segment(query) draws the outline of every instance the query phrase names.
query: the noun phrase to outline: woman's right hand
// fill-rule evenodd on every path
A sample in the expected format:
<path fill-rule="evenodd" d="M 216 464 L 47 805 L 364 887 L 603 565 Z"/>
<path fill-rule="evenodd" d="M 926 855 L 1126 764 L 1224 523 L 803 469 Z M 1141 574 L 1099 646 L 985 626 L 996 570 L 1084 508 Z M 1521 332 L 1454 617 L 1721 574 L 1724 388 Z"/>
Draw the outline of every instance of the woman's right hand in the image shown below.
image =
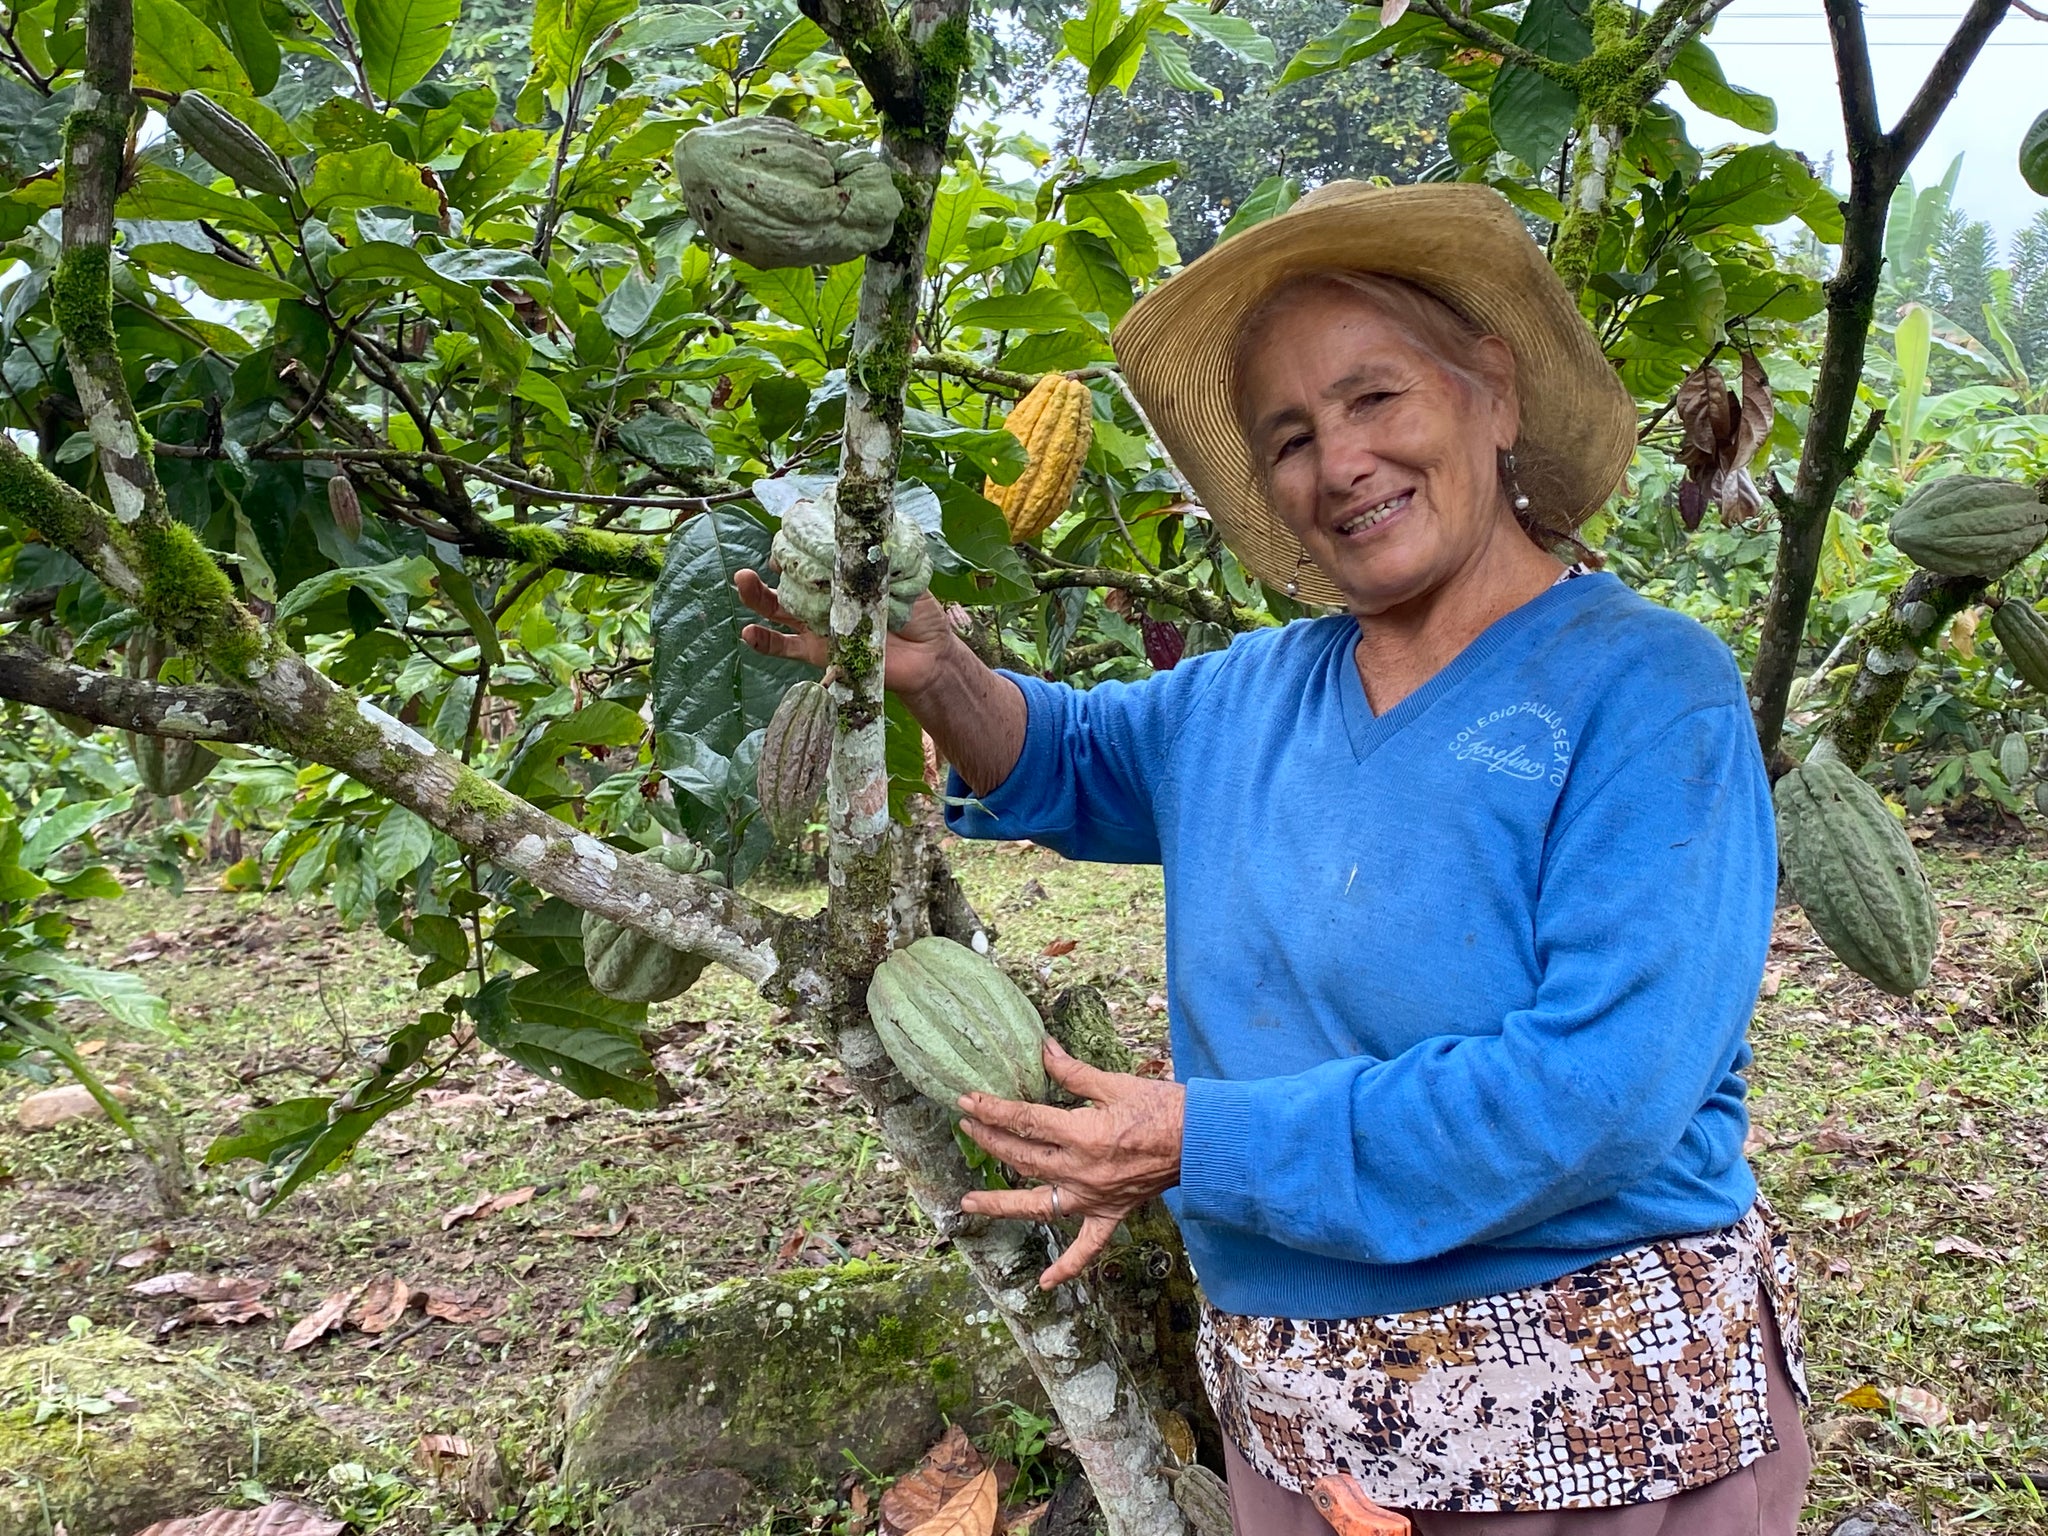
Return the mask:
<path fill-rule="evenodd" d="M 904 626 L 887 635 L 884 686 L 908 702 L 928 692 L 950 662 L 957 661 L 956 648 L 964 647 L 945 609 L 927 592 L 918 597 Z M 827 661 L 827 641 L 783 610 L 774 592 L 755 570 L 743 569 L 735 573 L 735 590 L 745 606 L 772 624 L 787 626 L 789 633 L 758 624 L 745 625 L 741 640 L 760 654 L 803 661 L 822 669 Z"/>

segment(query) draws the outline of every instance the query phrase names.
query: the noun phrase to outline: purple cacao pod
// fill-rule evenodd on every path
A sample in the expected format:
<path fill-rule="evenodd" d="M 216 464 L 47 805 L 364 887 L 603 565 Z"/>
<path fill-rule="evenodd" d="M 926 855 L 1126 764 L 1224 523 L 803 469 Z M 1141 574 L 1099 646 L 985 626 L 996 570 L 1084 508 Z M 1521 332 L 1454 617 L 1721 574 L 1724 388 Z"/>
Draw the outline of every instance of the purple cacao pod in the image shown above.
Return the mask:
<path fill-rule="evenodd" d="M 1180 629 L 1171 623 L 1147 617 L 1141 623 L 1144 646 L 1148 661 L 1155 670 L 1170 670 L 1177 664 L 1185 651 L 1185 639 Z"/>

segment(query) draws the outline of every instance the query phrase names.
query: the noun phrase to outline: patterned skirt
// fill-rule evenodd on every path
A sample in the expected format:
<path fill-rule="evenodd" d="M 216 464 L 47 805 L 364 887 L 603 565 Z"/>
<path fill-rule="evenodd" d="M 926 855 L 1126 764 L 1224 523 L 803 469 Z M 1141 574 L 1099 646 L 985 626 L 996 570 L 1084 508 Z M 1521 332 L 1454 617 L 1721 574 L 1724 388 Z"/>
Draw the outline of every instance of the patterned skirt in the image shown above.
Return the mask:
<path fill-rule="evenodd" d="M 1770 1423 L 1761 1303 L 1768 1299 L 1777 1323 L 1786 1373 L 1806 1398 L 1794 1269 L 1785 1234 L 1761 1199 L 1735 1227 L 1637 1248 L 1538 1287 L 1406 1314 L 1339 1321 L 1235 1316 L 1205 1307 L 1198 1348 L 1201 1371 L 1223 1427 L 1254 1471 L 1295 1492 L 1333 1471 L 1355 1475 L 1371 1498 L 1391 1507 L 1456 1512 L 1504 1512 L 1594 1508 L 1652 1502 L 1717 1480 L 1779 1448 Z"/>

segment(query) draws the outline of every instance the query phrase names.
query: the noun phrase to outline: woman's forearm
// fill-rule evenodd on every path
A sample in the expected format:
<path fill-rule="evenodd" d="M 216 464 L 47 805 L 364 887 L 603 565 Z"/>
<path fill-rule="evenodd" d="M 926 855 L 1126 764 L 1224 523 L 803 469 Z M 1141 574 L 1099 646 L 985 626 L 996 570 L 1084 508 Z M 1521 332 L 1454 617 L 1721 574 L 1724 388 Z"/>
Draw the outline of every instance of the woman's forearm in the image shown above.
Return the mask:
<path fill-rule="evenodd" d="M 1013 682 L 986 666 L 965 643 L 956 640 L 944 652 L 920 688 L 900 693 L 902 701 L 932 738 L 942 756 L 977 795 L 991 792 L 1006 781 L 1022 753 L 1028 717 L 1024 695 Z"/>

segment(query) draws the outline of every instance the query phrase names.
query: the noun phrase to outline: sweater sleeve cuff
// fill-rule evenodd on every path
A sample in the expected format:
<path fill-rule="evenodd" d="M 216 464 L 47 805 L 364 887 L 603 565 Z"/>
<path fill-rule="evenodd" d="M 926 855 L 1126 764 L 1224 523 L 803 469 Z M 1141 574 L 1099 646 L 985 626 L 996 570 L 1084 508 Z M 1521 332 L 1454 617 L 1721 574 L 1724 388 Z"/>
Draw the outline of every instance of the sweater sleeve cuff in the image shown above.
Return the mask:
<path fill-rule="evenodd" d="M 1186 1082 L 1179 1194 L 1181 1214 L 1190 1219 L 1240 1226 L 1250 1225 L 1252 1181 L 1250 1159 L 1255 1083 L 1198 1078 Z"/>
<path fill-rule="evenodd" d="M 1023 839 L 1043 830 L 1045 789 L 1053 782 L 1052 756 L 1059 725 L 1053 717 L 1054 704 L 1043 681 L 1004 671 L 1000 674 L 1018 685 L 1027 705 L 1027 720 L 1023 745 L 1017 761 L 1002 784 L 978 797 L 954 769 L 948 769 L 945 815 L 948 830 L 960 836 L 981 839 Z"/>

